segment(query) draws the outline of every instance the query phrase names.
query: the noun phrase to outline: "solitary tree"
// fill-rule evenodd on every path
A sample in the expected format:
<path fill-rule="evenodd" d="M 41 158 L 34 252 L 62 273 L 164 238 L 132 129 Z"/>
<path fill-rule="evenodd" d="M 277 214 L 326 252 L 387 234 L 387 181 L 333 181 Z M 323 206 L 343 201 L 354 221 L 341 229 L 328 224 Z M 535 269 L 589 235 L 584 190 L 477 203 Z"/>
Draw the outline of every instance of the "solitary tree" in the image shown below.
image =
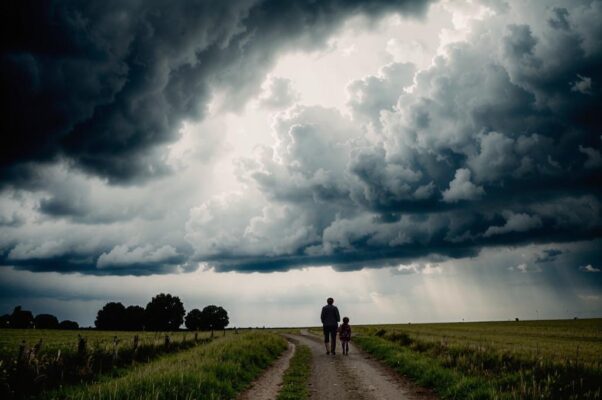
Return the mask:
<path fill-rule="evenodd" d="M 198 309 L 193 309 L 186 315 L 185 320 L 185 326 L 190 330 L 194 331 L 202 329 L 202 322 L 203 316 L 202 312 Z"/>
<path fill-rule="evenodd" d="M 125 308 L 123 304 L 119 302 L 108 302 L 102 309 L 98 311 L 97 316 L 95 321 L 95 325 L 97 329 L 106 330 L 120 330 L 124 329 L 125 315 Z"/>
<path fill-rule="evenodd" d="M 59 325 L 59 329 L 68 330 L 75 330 L 79 329 L 79 325 L 77 322 L 68 320 L 63 320 L 65 321 L 61 321 Z"/>
<path fill-rule="evenodd" d="M 210 305 L 205 307 L 202 311 L 201 325 L 201 329 L 206 330 L 221 330 L 225 328 L 229 323 L 229 318 L 226 310 L 220 306 Z"/>
<path fill-rule="evenodd" d="M 22 329 L 33 328 L 34 323 L 34 319 L 32 314 L 30 311 L 22 310 L 21 305 L 14 308 L 13 312 L 10 317 L 10 328 L 18 328 Z"/>
<path fill-rule="evenodd" d="M 132 331 L 139 331 L 144 329 L 145 323 L 145 310 L 142 306 L 132 305 L 125 308 L 125 318 L 124 322 L 125 324 L 124 329 Z"/>
<path fill-rule="evenodd" d="M 177 330 L 182 325 L 185 313 L 184 306 L 178 297 L 162 293 L 152 298 L 153 299 L 147 305 L 145 310 L 146 318 L 146 327 L 148 330 L 163 331 Z"/>
<path fill-rule="evenodd" d="M 59 322 L 56 316 L 49 314 L 38 314 L 34 319 L 34 324 L 36 329 L 58 329 L 59 325 Z"/>

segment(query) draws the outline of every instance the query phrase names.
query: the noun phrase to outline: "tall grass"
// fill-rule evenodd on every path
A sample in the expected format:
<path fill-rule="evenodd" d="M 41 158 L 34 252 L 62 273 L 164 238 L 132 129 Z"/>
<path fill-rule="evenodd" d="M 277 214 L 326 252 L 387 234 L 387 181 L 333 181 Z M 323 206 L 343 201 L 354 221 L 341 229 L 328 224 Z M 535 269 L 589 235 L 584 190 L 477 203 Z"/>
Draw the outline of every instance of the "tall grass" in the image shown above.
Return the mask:
<path fill-rule="evenodd" d="M 419 336 L 398 327 L 364 330 L 364 335 L 356 337 L 356 343 L 403 374 L 412 378 L 419 384 L 434 388 L 443 398 L 508 399 L 601 399 L 602 370 L 600 366 L 600 360 L 595 361 L 590 357 L 585 357 L 586 361 L 567 356 L 563 357 L 559 354 L 553 357 L 522 350 L 511 351 L 509 346 L 501 346 L 489 345 L 482 340 L 477 346 L 468 338 L 462 340 L 458 337 L 451 341 L 435 339 L 431 336 Z M 507 341 L 512 342 L 519 333 L 507 337 Z"/>
<path fill-rule="evenodd" d="M 114 332 L 87 332 L 83 334 L 55 331 L 41 331 L 48 333 L 45 339 L 40 338 L 34 345 L 24 340 L 12 350 L 12 354 L 7 352 L 0 354 L 0 397 L 4 399 L 23 398 L 62 385 L 79 383 L 88 381 L 102 374 L 113 373 L 119 368 L 127 367 L 137 362 L 147 362 L 161 355 L 187 349 L 210 340 L 208 334 L 182 333 L 136 333 Z M 13 339 L 18 331 L 5 330 Z M 24 337 L 31 337 L 30 332 L 25 332 Z M 95 338 L 93 344 L 88 341 Z M 123 341 L 123 337 L 131 339 Z"/>
<path fill-rule="evenodd" d="M 365 350 L 390 366 L 400 373 L 410 378 L 419 385 L 435 389 L 439 396 L 444 399 L 495 399 L 495 387 L 484 380 L 473 377 L 467 377 L 456 371 L 448 369 L 428 356 L 417 353 L 402 345 L 374 336 L 356 336 L 353 341 Z M 506 397 L 497 397 L 501 399 Z"/>
<path fill-rule="evenodd" d="M 107 400 L 132 399 L 231 399 L 242 390 L 281 354 L 287 347 L 286 341 L 280 336 L 269 333 L 246 333 L 217 339 L 206 345 L 196 347 L 190 350 L 167 356 L 147 364 L 141 365 L 130 370 L 123 376 L 88 385 L 47 393 L 44 398 L 85 399 Z"/>

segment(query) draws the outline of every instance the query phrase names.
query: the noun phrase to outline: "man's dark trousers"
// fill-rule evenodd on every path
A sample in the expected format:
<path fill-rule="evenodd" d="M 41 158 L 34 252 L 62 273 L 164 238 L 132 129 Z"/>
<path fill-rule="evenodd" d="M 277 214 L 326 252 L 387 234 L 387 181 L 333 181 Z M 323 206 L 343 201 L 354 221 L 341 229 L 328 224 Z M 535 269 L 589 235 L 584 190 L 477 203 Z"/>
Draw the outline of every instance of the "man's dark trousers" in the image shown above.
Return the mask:
<path fill-rule="evenodd" d="M 324 338 L 324 340 L 327 344 L 330 340 L 331 345 L 330 345 L 332 354 L 333 353 L 335 353 L 336 347 L 336 342 L 337 326 L 336 325 L 332 326 L 323 326 Z"/>

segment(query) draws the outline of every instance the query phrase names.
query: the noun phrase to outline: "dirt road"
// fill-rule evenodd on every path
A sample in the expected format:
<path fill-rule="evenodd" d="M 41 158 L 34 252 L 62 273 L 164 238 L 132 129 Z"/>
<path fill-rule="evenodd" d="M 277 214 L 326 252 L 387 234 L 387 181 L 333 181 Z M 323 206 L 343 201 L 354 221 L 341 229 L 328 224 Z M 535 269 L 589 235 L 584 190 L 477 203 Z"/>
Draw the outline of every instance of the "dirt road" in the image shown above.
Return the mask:
<path fill-rule="evenodd" d="M 341 354 L 340 343 L 338 343 L 336 356 L 326 355 L 322 339 L 303 331 L 301 335 L 286 335 L 286 336 L 308 346 L 311 350 L 313 357 L 312 372 L 310 380 L 311 399 L 318 400 L 356 399 L 361 400 L 430 400 L 435 399 L 433 394 L 406 381 L 390 370 L 368 356 L 351 343 L 349 355 L 345 356 Z"/>
<path fill-rule="evenodd" d="M 300 334 L 290 334 L 284 335 L 289 341 L 289 348 L 250 388 L 239 396 L 237 400 L 267 400 L 276 398 L 282 383 L 282 377 L 295 351 L 295 343 L 306 345 L 312 350 L 312 369 L 310 381 L 310 399 L 317 400 L 437 400 L 432 392 L 418 387 L 371 358 L 351 343 L 349 355 L 342 355 L 339 342 L 336 356 L 326 355 L 322 339 L 303 330 Z"/>

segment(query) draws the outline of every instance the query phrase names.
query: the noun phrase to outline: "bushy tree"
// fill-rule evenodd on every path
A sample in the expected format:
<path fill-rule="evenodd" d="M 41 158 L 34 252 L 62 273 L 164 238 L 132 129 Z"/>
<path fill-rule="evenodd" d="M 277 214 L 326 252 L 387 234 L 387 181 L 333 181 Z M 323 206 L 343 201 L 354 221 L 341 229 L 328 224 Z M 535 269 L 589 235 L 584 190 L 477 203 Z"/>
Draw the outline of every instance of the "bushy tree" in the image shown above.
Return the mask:
<path fill-rule="evenodd" d="M 108 302 L 102 309 L 98 311 L 97 316 L 95 321 L 95 325 L 97 329 L 106 330 L 123 330 L 125 324 L 126 310 L 123 304 L 119 302 Z"/>
<path fill-rule="evenodd" d="M 79 329 L 79 325 L 77 322 L 68 320 L 63 320 L 65 321 L 61 321 L 59 325 L 59 329 L 66 330 L 75 330 Z"/>
<path fill-rule="evenodd" d="M 182 325 L 185 313 L 184 306 L 178 297 L 162 293 L 152 298 L 153 299 L 146 305 L 146 327 L 148 330 L 163 331 L 178 330 L 181 325 Z"/>
<path fill-rule="evenodd" d="M 206 330 L 221 330 L 225 328 L 229 323 L 229 318 L 226 310 L 220 306 L 210 305 L 205 307 L 202 311 L 201 325 L 201 329 Z"/>
<path fill-rule="evenodd" d="M 124 329 L 132 331 L 140 331 L 144 329 L 145 325 L 145 310 L 142 306 L 132 305 L 125 308 L 125 324 Z"/>
<path fill-rule="evenodd" d="M 195 331 L 197 330 L 201 330 L 203 325 L 202 324 L 202 320 L 203 316 L 202 312 L 198 309 L 193 309 L 186 315 L 185 320 L 185 325 L 187 329 Z"/>
<path fill-rule="evenodd" d="M 59 322 L 56 316 L 49 314 L 38 314 L 34 319 L 34 325 L 36 329 L 58 329 L 59 325 Z"/>
<path fill-rule="evenodd" d="M 26 329 L 33 328 L 34 324 L 34 319 L 31 311 L 22 310 L 21 305 L 14 308 L 13 312 L 10 317 L 10 322 L 9 324 L 11 328 Z"/>

